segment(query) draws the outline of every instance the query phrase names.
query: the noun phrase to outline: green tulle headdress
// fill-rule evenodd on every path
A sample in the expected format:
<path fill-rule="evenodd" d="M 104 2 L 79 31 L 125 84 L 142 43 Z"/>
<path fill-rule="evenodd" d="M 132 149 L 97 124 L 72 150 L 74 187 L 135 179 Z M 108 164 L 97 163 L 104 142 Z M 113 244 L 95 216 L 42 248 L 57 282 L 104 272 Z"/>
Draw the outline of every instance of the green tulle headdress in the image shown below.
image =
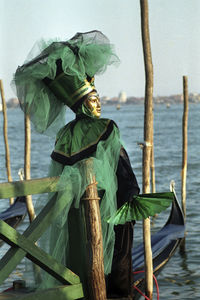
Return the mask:
<path fill-rule="evenodd" d="M 65 110 L 66 106 L 71 108 L 75 113 L 84 96 L 95 89 L 94 82 L 94 75 L 103 73 L 108 65 L 117 64 L 119 60 L 115 53 L 113 48 L 106 36 L 99 31 L 92 31 L 84 33 L 77 33 L 72 39 L 65 41 L 48 41 L 50 42 L 41 41 L 37 42 L 24 64 L 18 68 L 15 74 L 13 82 L 16 89 L 16 93 L 20 102 L 21 107 L 25 113 L 30 115 L 31 120 L 34 124 L 37 131 L 41 133 L 55 131 L 62 127 L 65 122 Z"/>

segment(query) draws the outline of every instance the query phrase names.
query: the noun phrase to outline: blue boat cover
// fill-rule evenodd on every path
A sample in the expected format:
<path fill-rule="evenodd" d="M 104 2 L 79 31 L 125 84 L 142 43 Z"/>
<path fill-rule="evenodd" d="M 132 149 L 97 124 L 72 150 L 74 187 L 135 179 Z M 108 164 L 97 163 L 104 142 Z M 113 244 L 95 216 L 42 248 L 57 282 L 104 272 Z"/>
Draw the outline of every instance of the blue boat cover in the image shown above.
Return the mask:
<path fill-rule="evenodd" d="M 1 213 L 0 214 L 0 219 L 5 221 L 6 220 L 10 218 L 18 216 L 22 216 L 26 214 L 27 210 L 26 206 L 26 202 L 25 197 L 17 197 L 15 200 L 14 204 L 13 204 L 7 209 Z"/>
<path fill-rule="evenodd" d="M 168 224 L 155 234 L 151 236 L 152 256 L 154 258 L 160 254 L 164 249 L 166 247 L 173 241 L 184 237 L 185 225 Z M 132 249 L 132 250 L 133 271 L 143 266 L 144 264 L 144 250 L 143 243 Z"/>

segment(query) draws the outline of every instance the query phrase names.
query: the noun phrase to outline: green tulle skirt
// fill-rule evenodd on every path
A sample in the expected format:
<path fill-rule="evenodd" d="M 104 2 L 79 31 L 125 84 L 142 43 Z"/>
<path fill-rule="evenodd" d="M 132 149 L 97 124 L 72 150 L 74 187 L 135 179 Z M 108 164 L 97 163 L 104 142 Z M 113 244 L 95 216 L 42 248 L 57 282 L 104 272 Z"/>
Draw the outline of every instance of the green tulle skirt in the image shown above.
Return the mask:
<path fill-rule="evenodd" d="M 86 174 L 86 163 L 87 159 L 83 159 L 72 166 L 64 166 L 52 160 L 49 172 L 49 176 L 60 176 L 59 187 L 60 191 L 54 194 L 49 195 L 50 198 L 54 197 L 58 204 L 64 202 L 65 208 L 56 220 L 52 224 L 49 229 L 40 240 L 40 246 L 53 256 L 53 257 L 79 275 L 84 286 L 85 293 L 87 293 L 87 271 L 86 244 L 85 223 L 81 198 L 85 192 L 86 188 L 89 183 Z M 116 171 L 118 162 L 121 145 L 118 129 L 115 127 L 107 140 L 99 142 L 96 151 L 93 155 L 92 160 L 93 165 L 92 172 L 96 176 L 98 191 L 101 198 L 100 203 L 100 210 L 102 226 L 104 261 L 104 266 L 105 274 L 110 273 L 111 269 L 115 238 L 113 224 L 107 222 L 109 217 L 116 213 L 117 209 L 116 197 L 117 185 Z M 42 276 L 42 281 L 38 288 L 48 288 L 60 284 L 51 276 L 44 273 Z"/>

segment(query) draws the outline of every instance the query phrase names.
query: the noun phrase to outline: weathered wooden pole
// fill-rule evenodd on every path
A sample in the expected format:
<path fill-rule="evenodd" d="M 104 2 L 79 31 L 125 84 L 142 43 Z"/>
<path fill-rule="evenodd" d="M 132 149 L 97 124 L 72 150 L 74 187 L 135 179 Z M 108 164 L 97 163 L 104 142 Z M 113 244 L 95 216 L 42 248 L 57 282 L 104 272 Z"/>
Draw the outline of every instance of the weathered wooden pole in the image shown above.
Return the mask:
<path fill-rule="evenodd" d="M 24 118 L 25 137 L 24 150 L 24 172 L 25 180 L 30 180 L 31 178 L 31 126 L 30 119 L 29 115 L 25 113 Z M 35 218 L 36 217 L 34 208 L 32 200 L 32 195 L 27 195 L 26 198 L 26 203 L 29 219 L 30 224 Z M 33 265 L 35 280 L 35 281 L 37 284 L 42 281 L 41 280 L 40 268 L 38 265 L 34 264 Z"/>
<path fill-rule="evenodd" d="M 154 150 L 154 135 L 153 124 L 152 126 L 152 135 L 151 139 L 152 137 L 151 144 L 151 159 L 150 163 L 151 177 L 151 192 L 154 193 L 156 192 L 155 174 L 155 167 Z M 155 214 L 152 221 L 152 225 L 154 225 L 155 218 L 157 217 L 157 214 Z M 153 111 L 152 113 L 152 125 L 153 123 Z"/>
<path fill-rule="evenodd" d="M 187 151 L 188 135 L 187 131 L 188 125 L 188 80 L 187 76 L 183 76 L 183 96 L 184 108 L 182 122 L 182 173 L 181 171 L 182 183 L 181 193 L 182 199 L 182 207 L 184 216 L 186 219 L 186 187 L 187 167 Z"/>
<path fill-rule="evenodd" d="M 154 193 L 156 192 L 155 175 L 155 167 L 154 152 L 154 143 L 153 134 L 153 130 L 152 128 L 152 133 L 151 148 L 151 160 L 150 164 L 151 174 L 151 192 Z"/>
<path fill-rule="evenodd" d="M 102 231 L 101 224 L 101 219 L 99 205 L 99 199 L 97 189 L 96 182 L 93 170 L 93 159 L 88 159 L 86 163 L 86 175 L 88 179 L 89 184 L 86 190 L 85 197 L 83 198 L 86 224 L 87 243 L 88 263 L 88 272 L 89 294 L 90 292 L 89 299 L 92 300 L 106 300 L 106 289 L 104 273 L 103 247 Z"/>
<path fill-rule="evenodd" d="M 153 120 L 154 116 L 153 114 L 154 108 L 153 97 L 153 93 L 152 96 L 152 120 L 151 141 L 151 158 L 150 162 L 151 178 L 151 192 L 154 193 L 156 192 L 155 177 L 155 168 L 154 151 L 154 137 Z"/>
<path fill-rule="evenodd" d="M 188 125 L 188 80 L 187 76 L 183 76 L 183 105 L 184 103 L 182 122 L 182 163 L 181 182 L 182 182 L 181 189 L 181 198 L 183 214 L 185 219 L 186 219 L 186 187 L 187 167 L 187 151 L 188 135 L 187 131 Z M 185 253 L 185 236 L 180 245 L 180 253 Z"/>
<path fill-rule="evenodd" d="M 7 172 L 8 182 L 12 182 L 11 170 L 10 163 L 10 154 L 8 141 L 7 130 L 7 110 L 5 98 L 4 94 L 3 83 L 1 79 L 0 82 L 0 86 L 2 102 L 2 107 L 4 120 L 3 125 L 4 142 L 5 144 L 5 154 L 6 168 Z M 14 203 L 14 198 L 10 198 L 10 205 Z"/>
<path fill-rule="evenodd" d="M 24 159 L 24 166 L 25 180 L 29 180 L 31 177 L 31 128 L 29 115 L 25 114 L 24 125 L 25 123 L 25 140 Z M 26 196 L 26 201 L 27 209 L 29 217 L 29 221 L 31 222 L 33 221 L 35 217 L 35 213 L 34 208 L 32 201 L 32 197 L 33 196 L 30 195 Z"/>
<path fill-rule="evenodd" d="M 152 141 L 153 117 L 152 111 L 153 95 L 153 67 L 151 54 L 150 37 L 149 32 L 148 9 L 148 0 L 140 0 L 141 12 L 141 25 L 142 35 L 143 49 L 145 69 L 145 75 L 146 79 L 145 88 L 145 103 L 144 126 L 144 136 L 143 159 L 143 193 L 150 193 L 150 169 L 151 153 L 152 149 L 151 145 Z M 146 294 L 151 300 L 153 297 L 153 274 L 152 255 L 151 244 L 150 223 L 150 219 L 148 218 L 143 221 L 143 232 L 145 255 L 145 277 L 146 286 L 145 288 Z"/>
<path fill-rule="evenodd" d="M 153 129 L 152 132 L 152 136 L 151 149 L 152 147 L 151 152 L 151 160 L 150 164 L 151 176 L 151 191 L 152 193 L 156 193 L 155 175 L 155 167 L 154 152 L 154 148 L 153 133 Z M 157 217 L 157 214 L 155 214 L 152 219 L 151 225 L 154 226 L 156 217 Z"/>

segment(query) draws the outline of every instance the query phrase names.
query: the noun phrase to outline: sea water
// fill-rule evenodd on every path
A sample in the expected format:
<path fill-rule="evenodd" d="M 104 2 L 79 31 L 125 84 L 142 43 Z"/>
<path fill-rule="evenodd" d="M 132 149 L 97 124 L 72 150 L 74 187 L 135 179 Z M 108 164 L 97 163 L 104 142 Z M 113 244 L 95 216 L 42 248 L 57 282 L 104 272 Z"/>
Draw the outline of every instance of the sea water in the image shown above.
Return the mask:
<path fill-rule="evenodd" d="M 199 265 L 200 255 L 200 241 L 199 234 L 200 212 L 199 197 L 200 175 L 200 127 L 199 123 L 200 117 L 200 104 L 189 104 L 188 133 L 188 159 L 187 182 L 187 212 L 186 229 L 187 233 L 186 240 L 186 252 L 183 256 L 177 251 L 157 278 L 160 291 L 160 299 L 165 300 L 188 299 L 192 299 L 200 297 L 200 269 Z M 180 104 L 172 105 L 168 108 L 164 105 L 154 105 L 154 152 L 155 160 L 156 192 L 162 192 L 169 191 L 170 181 L 174 179 L 176 192 L 180 202 L 181 198 L 182 139 L 182 124 L 183 106 Z M 117 124 L 120 130 L 123 143 L 129 155 L 133 169 L 142 190 L 142 150 L 138 144 L 143 142 L 144 105 L 122 105 L 118 111 L 114 105 L 102 107 L 102 116 L 108 118 L 113 119 Z M 13 180 L 19 180 L 18 169 L 23 168 L 24 160 L 24 116 L 20 109 L 7 109 L 8 121 L 8 133 L 12 174 Z M 32 143 L 31 150 L 31 174 L 32 178 L 38 178 L 47 176 L 50 159 L 50 155 L 54 146 L 55 137 L 50 137 L 38 134 L 32 127 L 31 139 Z M 0 136 L 0 182 L 6 182 L 7 178 L 5 166 L 5 154 L 3 136 L 3 128 Z M 20 279 L 22 275 L 26 259 L 24 259 L 1 289 L 4 289 L 10 286 L 12 281 L 16 279 Z M 169 215 L 169 209 L 158 216 L 151 231 L 157 231 L 163 226 Z M 135 229 L 135 233 L 134 240 L 136 244 L 142 241 L 142 226 L 141 222 L 137 222 Z M 0 201 L 0 210 L 2 211 L 8 207 L 9 203 L 6 199 Z M 23 232 L 28 224 L 28 217 L 19 228 L 19 232 Z M 74 115 L 68 110 L 66 114 L 66 122 L 70 121 Z M 10 246 L 4 245 L 0 250 L 1 258 Z M 0 128 L 3 127 L 3 115 L 0 113 Z M 34 202 L 37 196 L 33 196 Z"/>

